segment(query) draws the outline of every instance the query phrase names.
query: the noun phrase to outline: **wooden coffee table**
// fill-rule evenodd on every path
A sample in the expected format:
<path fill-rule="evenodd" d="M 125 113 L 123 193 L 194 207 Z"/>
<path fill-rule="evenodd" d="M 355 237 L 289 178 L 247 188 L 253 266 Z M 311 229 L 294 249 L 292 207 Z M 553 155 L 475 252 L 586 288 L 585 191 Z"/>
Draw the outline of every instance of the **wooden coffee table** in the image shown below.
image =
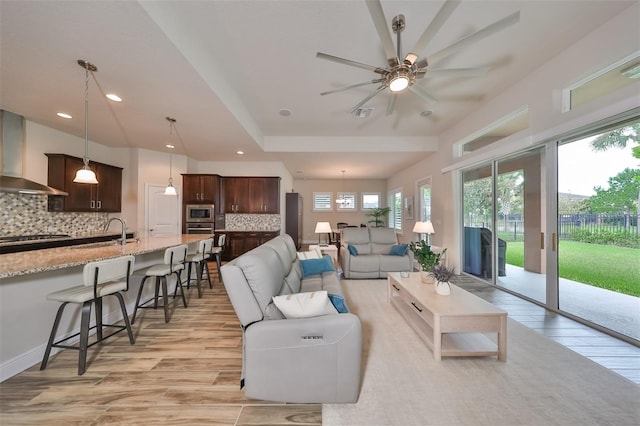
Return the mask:
<path fill-rule="evenodd" d="M 437 295 L 433 284 L 422 283 L 419 272 L 410 273 L 408 278 L 402 277 L 399 272 L 388 273 L 388 299 L 416 332 L 432 350 L 435 359 L 440 361 L 442 356 L 497 356 L 499 361 L 507 361 L 507 313 L 482 299 L 454 285 L 451 285 L 451 294 L 447 296 Z"/>

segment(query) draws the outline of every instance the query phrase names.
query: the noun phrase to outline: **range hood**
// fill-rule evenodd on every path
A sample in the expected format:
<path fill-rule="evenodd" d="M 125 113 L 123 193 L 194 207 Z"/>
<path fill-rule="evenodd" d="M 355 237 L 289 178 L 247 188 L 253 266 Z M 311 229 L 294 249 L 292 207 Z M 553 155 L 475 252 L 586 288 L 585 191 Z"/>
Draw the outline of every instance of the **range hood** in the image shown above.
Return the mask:
<path fill-rule="evenodd" d="M 5 110 L 0 110 L 0 192 L 34 195 L 68 195 L 68 193 L 24 178 L 22 177 L 23 171 L 24 137 L 23 135 L 24 129 L 24 117 Z"/>

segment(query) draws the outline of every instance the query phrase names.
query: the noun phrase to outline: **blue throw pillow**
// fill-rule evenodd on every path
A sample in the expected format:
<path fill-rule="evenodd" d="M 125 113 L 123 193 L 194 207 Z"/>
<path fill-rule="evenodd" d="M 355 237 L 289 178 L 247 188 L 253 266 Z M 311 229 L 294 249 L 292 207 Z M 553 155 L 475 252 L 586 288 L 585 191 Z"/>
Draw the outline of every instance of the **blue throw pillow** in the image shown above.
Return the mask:
<path fill-rule="evenodd" d="M 321 273 L 335 270 L 333 266 L 331 256 L 324 256 L 320 259 L 312 259 L 300 260 L 301 267 L 303 272 L 303 278 L 309 277 L 309 276 L 321 274 Z"/>
<path fill-rule="evenodd" d="M 328 293 L 328 296 L 333 305 L 338 312 L 339 313 L 348 313 L 349 311 L 346 305 L 344 298 L 343 296 Z"/>
<path fill-rule="evenodd" d="M 408 249 L 408 245 L 406 244 L 397 244 L 399 245 L 394 245 L 392 246 L 389 254 L 391 255 L 402 256 L 406 255 Z"/>
<path fill-rule="evenodd" d="M 350 244 L 349 243 L 347 247 L 349 252 L 352 256 L 356 256 L 358 255 L 358 251 L 356 247 Z"/>

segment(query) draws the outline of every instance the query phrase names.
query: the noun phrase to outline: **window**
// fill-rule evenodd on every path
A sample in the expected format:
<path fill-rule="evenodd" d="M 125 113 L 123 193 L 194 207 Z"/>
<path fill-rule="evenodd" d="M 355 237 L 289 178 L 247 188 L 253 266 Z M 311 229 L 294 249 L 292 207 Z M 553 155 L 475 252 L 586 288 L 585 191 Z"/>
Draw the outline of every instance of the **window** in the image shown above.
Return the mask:
<path fill-rule="evenodd" d="M 419 213 L 416 218 L 416 219 L 420 221 L 424 221 L 431 220 L 431 178 L 426 178 L 421 180 L 417 182 L 419 196 L 418 205 Z"/>
<path fill-rule="evenodd" d="M 342 211 L 356 211 L 356 204 L 357 198 L 356 193 L 338 192 L 338 199 L 344 201 L 341 203 L 336 203 L 337 210 Z"/>
<path fill-rule="evenodd" d="M 389 205 L 390 209 L 389 216 L 389 227 L 401 231 L 402 229 L 402 193 L 400 188 L 389 193 Z"/>
<path fill-rule="evenodd" d="M 380 203 L 381 193 L 371 193 L 363 192 L 362 195 L 362 210 L 372 209 L 381 207 Z"/>
<path fill-rule="evenodd" d="M 313 192 L 313 211 L 332 211 L 333 209 L 332 196 L 332 192 Z"/>

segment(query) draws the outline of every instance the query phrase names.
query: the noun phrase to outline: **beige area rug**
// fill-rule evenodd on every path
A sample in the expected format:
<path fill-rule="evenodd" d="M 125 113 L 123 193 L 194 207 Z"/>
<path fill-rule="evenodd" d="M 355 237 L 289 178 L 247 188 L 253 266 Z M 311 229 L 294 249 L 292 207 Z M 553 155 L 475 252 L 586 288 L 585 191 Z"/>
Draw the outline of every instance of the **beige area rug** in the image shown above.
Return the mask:
<path fill-rule="evenodd" d="M 360 317 L 363 327 L 363 369 L 361 393 L 356 404 L 323 404 L 323 425 L 403 425 L 640 425 L 640 387 L 511 319 L 508 323 L 508 361 L 500 362 L 494 357 L 445 358 L 439 362 L 434 360 L 430 350 L 405 322 L 393 306 L 386 302 L 386 280 L 342 280 L 349 308 Z"/>

